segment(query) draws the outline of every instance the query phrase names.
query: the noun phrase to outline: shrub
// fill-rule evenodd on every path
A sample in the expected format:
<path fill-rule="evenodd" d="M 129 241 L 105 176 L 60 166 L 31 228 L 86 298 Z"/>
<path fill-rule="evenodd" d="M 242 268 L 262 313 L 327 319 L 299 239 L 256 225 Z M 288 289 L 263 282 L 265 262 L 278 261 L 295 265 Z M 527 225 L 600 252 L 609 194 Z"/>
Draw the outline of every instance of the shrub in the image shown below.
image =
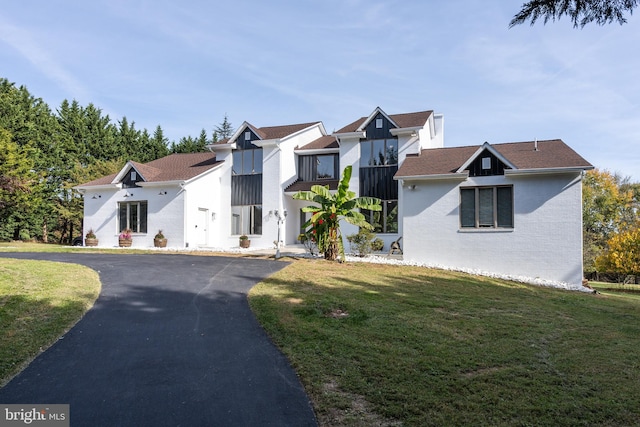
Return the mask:
<path fill-rule="evenodd" d="M 31 238 L 28 230 L 24 229 L 21 229 L 19 232 L 19 239 L 23 241 L 29 241 Z"/>
<path fill-rule="evenodd" d="M 371 248 L 372 246 L 372 251 L 376 252 L 381 251 L 383 250 L 384 246 L 384 242 L 383 240 L 379 238 L 375 238 L 372 242 Z"/>
<path fill-rule="evenodd" d="M 374 244 L 376 248 L 380 246 L 381 242 L 383 246 L 383 243 L 381 239 L 377 238 L 375 234 L 369 230 L 361 227 L 358 233 L 347 236 L 347 240 L 349 241 L 351 250 L 354 253 L 358 256 L 363 257 L 371 253 L 374 248 Z"/>

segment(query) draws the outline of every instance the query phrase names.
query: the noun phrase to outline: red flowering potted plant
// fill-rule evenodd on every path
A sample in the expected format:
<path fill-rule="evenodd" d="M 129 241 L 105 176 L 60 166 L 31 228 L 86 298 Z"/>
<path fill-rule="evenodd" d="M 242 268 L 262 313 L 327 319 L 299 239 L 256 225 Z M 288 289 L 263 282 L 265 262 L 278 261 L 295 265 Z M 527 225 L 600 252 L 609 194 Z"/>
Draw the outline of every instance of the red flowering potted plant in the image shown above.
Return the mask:
<path fill-rule="evenodd" d="M 119 246 L 122 247 L 130 247 L 132 244 L 132 230 L 128 228 L 122 231 L 119 236 Z"/>

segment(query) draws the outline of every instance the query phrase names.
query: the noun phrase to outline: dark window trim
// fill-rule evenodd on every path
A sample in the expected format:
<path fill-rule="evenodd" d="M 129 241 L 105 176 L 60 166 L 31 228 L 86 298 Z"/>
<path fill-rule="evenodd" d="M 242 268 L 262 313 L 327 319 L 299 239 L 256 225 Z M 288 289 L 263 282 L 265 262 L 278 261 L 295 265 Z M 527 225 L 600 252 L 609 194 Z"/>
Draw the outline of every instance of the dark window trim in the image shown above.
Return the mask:
<path fill-rule="evenodd" d="M 496 185 L 492 186 L 484 186 L 460 187 L 459 212 L 459 226 L 461 230 L 511 230 L 515 228 L 515 214 L 513 185 Z M 492 190 L 491 223 L 483 222 L 481 210 L 481 190 Z M 510 189 L 509 213 L 507 222 L 500 207 L 498 191 L 502 188 Z M 473 191 L 473 206 L 465 206 L 465 203 L 471 203 L 462 196 L 465 191 L 469 194 L 468 191 Z M 470 223 L 468 216 L 470 209 L 473 209 L 473 225 L 464 225 Z"/>
<path fill-rule="evenodd" d="M 148 230 L 148 201 L 143 200 L 141 201 L 118 202 L 118 221 L 119 233 L 128 228 L 131 229 L 134 234 L 146 234 Z M 132 215 L 131 208 L 134 204 L 137 210 L 136 217 L 136 224 L 131 224 Z M 122 211 L 122 207 L 126 207 L 125 213 Z"/>

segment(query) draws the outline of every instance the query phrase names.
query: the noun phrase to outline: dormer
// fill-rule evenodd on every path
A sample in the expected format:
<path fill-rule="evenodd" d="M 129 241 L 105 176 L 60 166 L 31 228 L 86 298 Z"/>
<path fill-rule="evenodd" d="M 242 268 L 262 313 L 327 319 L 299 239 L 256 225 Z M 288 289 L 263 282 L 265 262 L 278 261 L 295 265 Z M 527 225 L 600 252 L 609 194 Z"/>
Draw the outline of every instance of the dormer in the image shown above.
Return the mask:
<path fill-rule="evenodd" d="M 461 173 L 467 171 L 469 177 L 482 176 L 504 175 L 506 169 L 515 169 L 514 165 L 503 156 L 493 147 L 486 141 L 456 172 Z"/>
<path fill-rule="evenodd" d="M 146 174 L 148 178 L 152 178 L 158 171 L 154 168 L 146 165 L 131 161 L 129 161 L 113 179 L 112 184 L 121 185 L 122 188 L 133 188 L 140 187 L 139 183 L 147 182 Z"/>

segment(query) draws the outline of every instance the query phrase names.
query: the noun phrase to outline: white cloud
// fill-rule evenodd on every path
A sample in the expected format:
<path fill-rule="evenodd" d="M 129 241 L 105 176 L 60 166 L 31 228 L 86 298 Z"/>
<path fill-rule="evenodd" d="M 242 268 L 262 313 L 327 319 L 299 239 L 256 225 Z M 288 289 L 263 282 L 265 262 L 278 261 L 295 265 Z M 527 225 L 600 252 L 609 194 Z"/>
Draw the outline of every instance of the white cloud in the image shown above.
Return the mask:
<path fill-rule="evenodd" d="M 84 99 L 88 99 L 88 95 L 90 91 L 50 54 L 44 42 L 46 39 L 46 34 L 36 34 L 4 20 L 0 16 L 0 40 L 7 44 L 38 69 L 40 73 L 60 86 L 66 91 Z"/>

